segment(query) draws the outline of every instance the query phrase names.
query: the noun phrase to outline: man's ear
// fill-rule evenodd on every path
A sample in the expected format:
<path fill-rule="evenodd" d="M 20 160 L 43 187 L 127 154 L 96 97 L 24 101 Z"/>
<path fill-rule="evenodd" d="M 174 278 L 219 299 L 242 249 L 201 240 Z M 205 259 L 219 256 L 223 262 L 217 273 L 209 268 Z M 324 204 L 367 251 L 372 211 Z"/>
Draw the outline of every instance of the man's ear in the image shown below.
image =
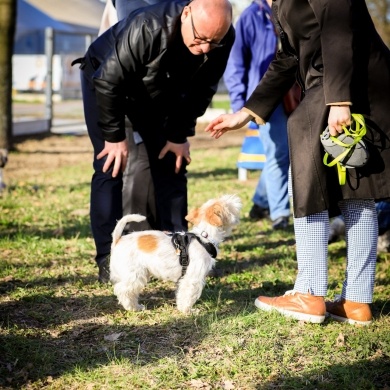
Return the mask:
<path fill-rule="evenodd" d="M 190 10 L 189 7 L 190 6 L 185 6 L 183 9 L 181 16 L 181 22 L 183 23 L 189 15 Z"/>

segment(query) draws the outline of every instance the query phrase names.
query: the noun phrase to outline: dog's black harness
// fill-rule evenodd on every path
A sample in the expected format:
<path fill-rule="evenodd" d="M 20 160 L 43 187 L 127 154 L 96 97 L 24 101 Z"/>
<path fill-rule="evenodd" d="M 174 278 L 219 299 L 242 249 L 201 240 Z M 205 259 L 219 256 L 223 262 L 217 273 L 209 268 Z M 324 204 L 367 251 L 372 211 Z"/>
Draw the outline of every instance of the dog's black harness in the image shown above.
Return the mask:
<path fill-rule="evenodd" d="M 189 264 L 190 258 L 189 260 L 188 248 L 191 241 L 194 238 L 205 248 L 212 258 L 216 258 L 217 254 L 217 248 L 213 243 L 209 242 L 205 242 L 197 235 L 193 233 L 185 232 L 177 232 L 175 233 L 171 233 L 172 237 L 171 241 L 177 252 L 179 256 L 179 261 L 182 268 L 182 276 L 184 275 Z"/>

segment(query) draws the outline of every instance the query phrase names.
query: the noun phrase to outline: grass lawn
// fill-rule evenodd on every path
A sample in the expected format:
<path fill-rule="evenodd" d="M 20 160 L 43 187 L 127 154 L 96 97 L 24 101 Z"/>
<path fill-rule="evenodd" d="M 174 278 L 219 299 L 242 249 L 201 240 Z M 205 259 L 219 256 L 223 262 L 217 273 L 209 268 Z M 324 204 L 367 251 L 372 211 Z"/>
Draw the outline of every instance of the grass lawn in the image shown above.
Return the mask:
<path fill-rule="evenodd" d="M 53 165 L 38 176 L 29 176 L 29 153 L 25 157 L 25 177 L 10 181 L 0 200 L 0 389 L 7 389 L 262 389 L 390 389 L 390 254 L 379 254 L 373 309 L 375 320 L 370 327 L 357 327 L 326 320 L 322 325 L 306 324 L 287 319 L 277 314 L 258 311 L 253 304 L 256 296 L 281 294 L 292 288 L 296 273 L 295 248 L 293 228 L 280 232 L 273 232 L 269 221 L 254 222 L 247 218 L 258 172 L 250 172 L 247 182 L 238 181 L 236 165 L 239 148 L 234 145 L 222 148 L 194 149 L 188 175 L 190 207 L 197 206 L 208 199 L 226 193 L 239 193 L 244 205 L 241 221 L 231 237 L 222 244 L 217 264 L 218 276 L 209 277 L 201 298 L 195 306 L 196 312 L 187 316 L 177 312 L 174 302 L 174 285 L 153 280 L 142 294 L 141 301 L 147 308 L 142 312 L 126 312 L 118 305 L 110 285 L 97 284 L 97 269 L 94 263 L 94 247 L 89 228 L 89 185 L 91 173 L 91 160 L 82 158 L 72 164 L 55 166 L 53 153 Z M 329 245 L 329 299 L 341 291 L 345 263 L 345 245 L 343 241 Z M 72 147 L 77 137 L 64 137 L 64 147 Z"/>

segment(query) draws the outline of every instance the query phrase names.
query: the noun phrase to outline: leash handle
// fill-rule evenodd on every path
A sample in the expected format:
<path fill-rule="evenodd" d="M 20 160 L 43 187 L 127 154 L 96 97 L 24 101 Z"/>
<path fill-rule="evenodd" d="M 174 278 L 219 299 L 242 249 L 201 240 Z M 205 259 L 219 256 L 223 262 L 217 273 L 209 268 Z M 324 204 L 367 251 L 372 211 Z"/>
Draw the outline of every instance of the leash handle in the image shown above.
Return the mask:
<path fill-rule="evenodd" d="M 339 183 L 341 185 L 345 185 L 346 179 L 346 167 L 339 162 L 345 158 L 352 148 L 356 146 L 363 138 L 367 131 L 365 121 L 363 115 L 351 113 L 353 121 L 349 128 L 343 125 L 342 128 L 345 134 L 353 138 L 353 142 L 349 144 L 341 141 L 336 136 L 330 136 L 330 139 L 336 144 L 345 148 L 345 151 L 328 163 L 329 154 L 326 152 L 323 158 L 323 162 L 325 166 L 331 167 L 336 165 L 338 173 Z M 355 123 L 355 129 L 351 126 Z"/>

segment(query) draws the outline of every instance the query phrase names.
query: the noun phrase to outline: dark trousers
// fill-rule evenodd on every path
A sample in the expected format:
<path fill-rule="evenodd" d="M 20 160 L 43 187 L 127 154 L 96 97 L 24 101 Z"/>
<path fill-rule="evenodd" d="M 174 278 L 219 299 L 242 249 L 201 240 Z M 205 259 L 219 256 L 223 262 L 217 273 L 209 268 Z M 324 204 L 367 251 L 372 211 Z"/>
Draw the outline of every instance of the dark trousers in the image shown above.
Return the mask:
<path fill-rule="evenodd" d="M 160 153 L 167 141 L 162 129 L 147 129 L 147 123 L 144 129 L 137 129 L 143 139 L 149 160 L 151 177 L 152 177 L 156 207 L 156 225 L 158 230 L 176 231 L 186 231 L 188 227 L 187 221 L 185 219 L 188 210 L 187 189 L 187 177 L 186 162 L 183 163 L 179 173 L 175 173 L 176 155 L 171 152 L 167 153 L 163 159 L 157 159 Z"/>
<path fill-rule="evenodd" d="M 124 215 L 131 214 L 140 214 L 145 216 L 147 220 L 140 222 L 133 222 L 126 225 L 126 232 L 154 229 L 158 229 L 155 198 L 155 194 L 153 182 L 151 175 L 148 155 L 145 146 L 144 142 L 136 144 L 134 140 L 132 127 L 130 122 L 126 119 L 126 133 L 129 144 L 129 155 L 126 168 L 123 174 L 123 188 L 122 192 L 123 212 Z"/>
<path fill-rule="evenodd" d="M 112 240 L 111 236 L 117 222 L 123 215 L 122 193 L 123 181 L 122 173 L 113 179 L 111 170 L 103 174 L 102 169 L 106 158 L 97 161 L 96 157 L 104 147 L 104 141 L 102 132 L 98 125 L 98 109 L 92 81 L 81 70 L 81 80 L 85 118 L 89 136 L 93 145 L 94 153 L 93 167 L 94 171 L 91 184 L 90 211 L 91 228 L 96 248 L 96 260 L 98 264 L 109 255 Z M 166 141 L 162 129 L 149 129 L 147 122 L 144 129 L 137 129 L 143 138 L 148 156 L 155 194 L 156 212 L 156 229 L 160 230 L 179 231 L 187 230 L 187 223 L 185 219 L 187 212 L 187 186 L 186 169 L 185 164 L 177 175 L 174 171 L 175 163 L 175 157 L 174 153 L 168 153 L 165 158 L 159 160 L 158 156 Z M 139 185 L 135 183 L 135 188 Z"/>

